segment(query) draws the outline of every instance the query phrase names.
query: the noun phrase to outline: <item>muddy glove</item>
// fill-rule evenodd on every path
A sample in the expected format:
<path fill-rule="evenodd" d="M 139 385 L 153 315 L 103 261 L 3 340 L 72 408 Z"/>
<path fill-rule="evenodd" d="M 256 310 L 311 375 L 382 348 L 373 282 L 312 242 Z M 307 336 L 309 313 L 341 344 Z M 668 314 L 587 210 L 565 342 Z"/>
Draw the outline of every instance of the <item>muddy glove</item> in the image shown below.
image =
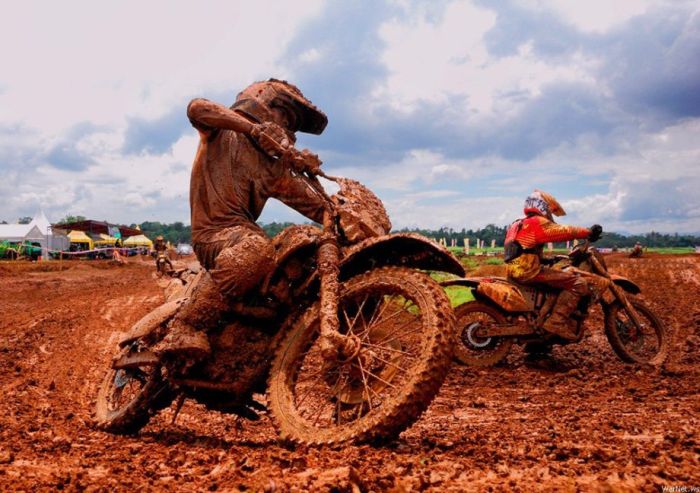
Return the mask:
<path fill-rule="evenodd" d="M 588 238 L 589 242 L 594 242 L 598 240 L 602 235 L 602 233 L 603 229 L 601 225 L 595 224 L 590 228 L 590 232 Z"/>
<path fill-rule="evenodd" d="M 322 162 L 317 155 L 306 149 L 299 151 L 291 147 L 282 156 L 281 161 L 283 164 L 298 173 L 307 172 L 311 175 L 315 175 L 320 169 Z"/>
<path fill-rule="evenodd" d="M 262 150 L 272 157 L 281 157 L 290 146 L 289 139 L 284 129 L 278 125 L 272 122 L 267 122 L 254 125 L 250 133 L 251 137 L 255 140 Z"/>

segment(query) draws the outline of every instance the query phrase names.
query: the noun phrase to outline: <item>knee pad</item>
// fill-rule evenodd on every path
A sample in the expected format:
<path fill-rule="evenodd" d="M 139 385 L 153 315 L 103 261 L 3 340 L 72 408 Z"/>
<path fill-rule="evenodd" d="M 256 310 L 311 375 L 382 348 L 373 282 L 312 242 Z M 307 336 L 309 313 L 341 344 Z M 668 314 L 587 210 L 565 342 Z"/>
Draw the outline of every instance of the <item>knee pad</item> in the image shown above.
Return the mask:
<path fill-rule="evenodd" d="M 218 254 L 215 260 L 215 267 L 210 271 L 212 278 L 226 297 L 231 298 L 239 298 L 258 286 L 263 280 L 274 268 L 274 249 L 269 239 L 258 235 L 248 235 L 236 244 L 225 248 Z"/>

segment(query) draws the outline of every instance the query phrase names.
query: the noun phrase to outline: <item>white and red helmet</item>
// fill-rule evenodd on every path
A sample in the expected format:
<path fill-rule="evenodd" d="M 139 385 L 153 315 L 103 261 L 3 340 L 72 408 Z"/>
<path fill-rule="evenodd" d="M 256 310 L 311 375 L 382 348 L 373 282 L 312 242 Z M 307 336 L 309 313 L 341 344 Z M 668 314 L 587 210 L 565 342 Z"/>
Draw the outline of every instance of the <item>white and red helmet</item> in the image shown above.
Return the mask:
<path fill-rule="evenodd" d="M 551 220 L 553 220 L 553 215 L 558 216 L 564 216 L 566 213 L 563 208 L 552 195 L 537 189 L 535 189 L 526 199 L 524 205 L 524 215 L 537 214 L 546 217 Z"/>

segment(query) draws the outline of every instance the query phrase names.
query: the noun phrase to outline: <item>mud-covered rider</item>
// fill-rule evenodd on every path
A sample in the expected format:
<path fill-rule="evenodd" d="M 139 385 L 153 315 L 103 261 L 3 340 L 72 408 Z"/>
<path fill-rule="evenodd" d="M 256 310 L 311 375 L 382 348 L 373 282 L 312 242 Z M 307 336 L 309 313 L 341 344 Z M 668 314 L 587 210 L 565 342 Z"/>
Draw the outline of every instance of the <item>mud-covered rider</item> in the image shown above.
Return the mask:
<path fill-rule="evenodd" d="M 166 252 L 168 247 L 162 235 L 158 235 L 154 242 L 154 249 L 156 253 L 156 260 L 155 258 L 156 266 L 156 270 L 158 270 L 158 264 L 160 259 L 163 258 L 168 265 L 168 270 L 172 272 L 173 267 L 170 259 Z"/>
<path fill-rule="evenodd" d="M 629 256 L 632 257 L 641 257 L 643 253 L 643 248 L 640 242 L 636 242 Z"/>
<path fill-rule="evenodd" d="M 170 323 L 168 334 L 155 349 L 160 355 L 185 354 L 192 360 L 202 360 L 211 350 L 206 332 L 215 326 L 232 301 L 237 300 L 258 286 L 274 267 L 274 250 L 270 240 L 256 223 L 268 198 L 275 198 L 314 221 L 322 221 L 323 201 L 292 173 L 286 152 L 282 157 L 279 149 L 294 145 L 297 131 L 320 135 L 327 125 L 327 116 L 307 99 L 297 87 L 284 81 L 271 79 L 254 83 L 239 93 L 231 108 L 203 99 L 193 99 L 187 107 L 188 118 L 199 133 L 200 139 L 191 174 L 190 197 L 193 248 L 200 263 L 207 271 L 192 294 Z"/>
<path fill-rule="evenodd" d="M 543 252 L 545 244 L 551 242 L 561 242 L 579 239 L 599 240 L 603 228 L 597 224 L 589 228 L 556 224 L 552 216 L 565 216 L 565 211 L 552 195 L 540 190 L 536 190 L 525 199 L 524 210 L 525 216 L 513 222 L 507 230 L 505 244 L 505 258 L 509 278 L 518 283 L 549 286 L 561 290 L 551 314 L 543 324 L 543 329 L 566 340 L 576 340 L 576 322 L 571 316 L 576 309 L 580 298 L 588 293 L 588 285 L 579 275 L 543 265 Z"/>

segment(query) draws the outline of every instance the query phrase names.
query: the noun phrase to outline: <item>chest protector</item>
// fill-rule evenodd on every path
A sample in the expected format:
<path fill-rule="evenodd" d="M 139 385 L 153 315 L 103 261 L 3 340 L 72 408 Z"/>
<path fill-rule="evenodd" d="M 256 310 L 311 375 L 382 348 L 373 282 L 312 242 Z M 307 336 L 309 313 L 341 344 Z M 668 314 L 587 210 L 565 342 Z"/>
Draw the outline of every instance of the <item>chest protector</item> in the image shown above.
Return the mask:
<path fill-rule="evenodd" d="M 504 247 L 504 259 L 507 264 L 517 258 L 525 252 L 521 244 L 516 239 L 523 225 L 524 217 L 511 223 L 506 232 Z"/>

